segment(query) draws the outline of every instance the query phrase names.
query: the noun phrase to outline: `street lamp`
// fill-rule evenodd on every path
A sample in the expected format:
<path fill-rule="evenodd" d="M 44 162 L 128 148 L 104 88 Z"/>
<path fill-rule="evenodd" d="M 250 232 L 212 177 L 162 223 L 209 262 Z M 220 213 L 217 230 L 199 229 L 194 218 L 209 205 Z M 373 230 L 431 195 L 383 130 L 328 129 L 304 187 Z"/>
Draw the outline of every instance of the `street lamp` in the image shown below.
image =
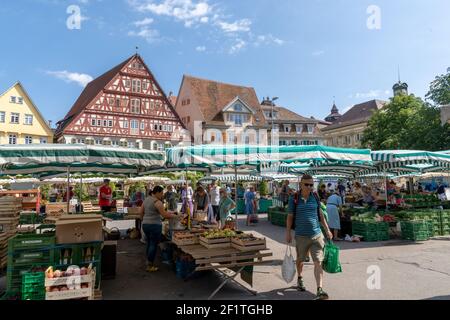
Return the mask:
<path fill-rule="evenodd" d="M 274 111 L 275 101 L 279 99 L 279 97 L 274 97 L 270 100 L 271 104 L 272 112 L 271 110 L 272 127 L 272 131 L 271 129 L 272 135 L 271 140 L 271 144 L 273 144 L 274 132 Z"/>

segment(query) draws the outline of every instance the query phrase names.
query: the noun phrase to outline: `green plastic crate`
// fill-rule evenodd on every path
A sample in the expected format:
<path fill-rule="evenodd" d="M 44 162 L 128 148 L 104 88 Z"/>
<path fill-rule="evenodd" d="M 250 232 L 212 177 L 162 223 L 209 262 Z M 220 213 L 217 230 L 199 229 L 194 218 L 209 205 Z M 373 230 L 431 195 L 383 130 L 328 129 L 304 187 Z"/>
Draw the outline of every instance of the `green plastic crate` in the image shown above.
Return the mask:
<path fill-rule="evenodd" d="M 378 241 L 388 241 L 390 238 L 389 231 L 377 231 L 377 237 Z"/>
<path fill-rule="evenodd" d="M 26 234 L 18 234 L 12 238 L 8 242 L 8 251 L 13 252 L 16 250 L 29 250 L 35 248 L 49 247 L 50 249 L 55 243 L 55 236 L 53 233 L 47 234 L 41 234 L 30 233 Z"/>
<path fill-rule="evenodd" d="M 45 272 L 28 272 L 23 274 L 22 281 L 22 300 L 45 300 Z"/>

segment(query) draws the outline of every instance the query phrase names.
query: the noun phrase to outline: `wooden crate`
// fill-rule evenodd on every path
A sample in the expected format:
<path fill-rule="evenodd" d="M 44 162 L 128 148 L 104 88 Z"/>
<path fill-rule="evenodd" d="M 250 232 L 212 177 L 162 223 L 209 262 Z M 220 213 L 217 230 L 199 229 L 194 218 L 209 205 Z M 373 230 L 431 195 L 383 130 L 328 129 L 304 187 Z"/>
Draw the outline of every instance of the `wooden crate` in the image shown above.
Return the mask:
<path fill-rule="evenodd" d="M 47 216 L 59 216 L 63 214 L 67 214 L 67 203 L 63 202 L 61 203 L 50 203 L 46 204 L 46 212 Z"/>
<path fill-rule="evenodd" d="M 267 249 L 266 240 L 265 238 L 260 238 L 251 237 L 247 238 L 232 238 L 231 243 L 232 247 L 239 250 L 243 252 L 254 251 L 264 250 Z"/>
<path fill-rule="evenodd" d="M 194 220 L 199 222 L 203 222 L 207 221 L 208 216 L 207 212 L 203 212 L 199 211 L 194 214 Z"/>
<path fill-rule="evenodd" d="M 198 234 L 196 234 L 189 232 L 175 232 L 172 238 L 172 242 L 178 246 L 182 246 L 198 244 L 199 242 L 199 238 Z"/>
<path fill-rule="evenodd" d="M 46 291 L 46 300 L 67 300 L 87 298 L 87 299 L 92 300 L 94 299 L 95 275 L 95 271 L 92 270 L 90 274 L 79 277 L 76 281 L 77 284 L 89 284 L 89 288 L 82 288 L 64 291 L 50 292 Z M 45 287 L 48 288 L 59 286 L 70 285 L 74 283 L 74 277 L 62 277 L 58 278 L 51 279 L 45 278 Z"/>
<path fill-rule="evenodd" d="M 200 244 L 208 249 L 226 248 L 230 248 L 231 246 L 231 239 L 229 238 L 208 239 L 206 237 L 200 236 Z"/>
<path fill-rule="evenodd" d="M 98 212 L 102 211 L 101 210 L 100 206 L 95 206 L 90 202 L 82 202 L 83 210 L 84 213 Z"/>

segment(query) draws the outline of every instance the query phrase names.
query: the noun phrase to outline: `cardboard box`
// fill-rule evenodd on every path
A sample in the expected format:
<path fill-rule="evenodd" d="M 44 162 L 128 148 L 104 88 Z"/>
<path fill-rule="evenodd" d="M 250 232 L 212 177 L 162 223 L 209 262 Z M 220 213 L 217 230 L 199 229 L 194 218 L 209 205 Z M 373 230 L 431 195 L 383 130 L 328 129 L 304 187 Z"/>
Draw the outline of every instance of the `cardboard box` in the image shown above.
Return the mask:
<path fill-rule="evenodd" d="M 103 231 L 102 216 L 98 215 L 67 215 L 69 216 L 64 216 L 56 222 L 56 240 L 57 244 L 67 244 L 82 243 L 98 241 L 103 241 Z"/>

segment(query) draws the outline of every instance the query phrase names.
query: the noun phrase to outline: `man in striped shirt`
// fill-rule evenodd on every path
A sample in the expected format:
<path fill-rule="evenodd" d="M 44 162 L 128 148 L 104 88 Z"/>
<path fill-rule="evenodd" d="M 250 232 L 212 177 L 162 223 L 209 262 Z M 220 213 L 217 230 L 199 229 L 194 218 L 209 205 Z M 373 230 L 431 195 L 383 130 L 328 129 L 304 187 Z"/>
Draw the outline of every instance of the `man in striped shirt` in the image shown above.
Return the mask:
<path fill-rule="evenodd" d="M 306 291 L 302 276 L 303 266 L 307 259 L 309 251 L 310 252 L 314 263 L 314 271 L 317 287 L 317 299 L 328 299 L 328 294 L 323 291 L 323 275 L 322 262 L 324 257 L 323 252 L 325 244 L 324 238 L 320 226 L 321 223 L 328 238 L 332 239 L 333 236 L 324 217 L 319 205 L 319 200 L 316 194 L 313 193 L 314 183 L 312 176 L 308 175 L 304 175 L 301 180 L 299 193 L 289 199 L 289 211 L 287 222 L 286 240 L 289 245 L 292 240 L 292 236 L 291 231 L 295 217 L 295 235 L 297 256 L 298 288 L 299 291 Z"/>

